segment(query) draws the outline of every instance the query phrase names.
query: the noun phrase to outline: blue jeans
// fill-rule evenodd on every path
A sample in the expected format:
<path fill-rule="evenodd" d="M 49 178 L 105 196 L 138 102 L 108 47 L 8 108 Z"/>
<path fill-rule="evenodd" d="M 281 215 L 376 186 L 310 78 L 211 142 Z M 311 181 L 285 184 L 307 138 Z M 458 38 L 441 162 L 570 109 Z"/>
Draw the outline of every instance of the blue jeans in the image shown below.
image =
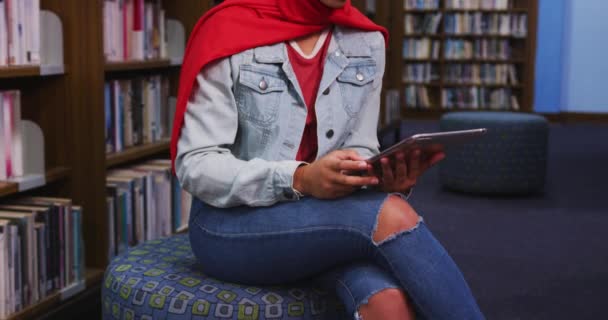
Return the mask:
<path fill-rule="evenodd" d="M 377 217 L 387 195 L 379 192 L 361 191 L 346 198 L 335 200 L 320 200 L 308 197 L 296 202 L 283 203 L 270 207 L 239 207 L 224 209 L 209 206 L 198 200 L 194 200 L 190 220 L 190 238 L 194 254 L 201 263 L 204 273 L 226 281 L 257 285 L 283 284 L 313 277 L 320 280 L 327 286 L 333 286 L 350 313 L 355 315 L 360 305 L 366 303 L 370 296 L 386 288 L 401 288 L 407 293 L 421 318 L 437 320 L 444 319 L 484 319 L 470 290 L 460 271 L 446 251 L 430 232 L 422 220 L 411 230 L 402 232 L 377 244 L 371 239 L 377 224 Z"/>

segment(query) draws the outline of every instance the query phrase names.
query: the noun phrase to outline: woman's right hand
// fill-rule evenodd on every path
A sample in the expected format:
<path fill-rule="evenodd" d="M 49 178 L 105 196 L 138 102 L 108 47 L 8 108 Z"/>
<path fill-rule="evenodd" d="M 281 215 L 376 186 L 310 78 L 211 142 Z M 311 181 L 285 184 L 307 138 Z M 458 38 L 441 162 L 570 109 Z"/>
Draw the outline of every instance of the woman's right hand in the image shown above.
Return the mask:
<path fill-rule="evenodd" d="M 348 172 L 367 172 L 371 166 L 362 159 L 355 150 L 338 150 L 330 153 L 318 160 L 308 165 L 300 166 L 296 171 L 294 175 L 293 187 L 297 190 L 306 195 L 310 195 L 316 198 L 323 199 L 333 199 L 345 196 L 366 185 L 374 186 L 379 183 L 378 178 L 371 176 L 362 176 L 348 175 Z"/>

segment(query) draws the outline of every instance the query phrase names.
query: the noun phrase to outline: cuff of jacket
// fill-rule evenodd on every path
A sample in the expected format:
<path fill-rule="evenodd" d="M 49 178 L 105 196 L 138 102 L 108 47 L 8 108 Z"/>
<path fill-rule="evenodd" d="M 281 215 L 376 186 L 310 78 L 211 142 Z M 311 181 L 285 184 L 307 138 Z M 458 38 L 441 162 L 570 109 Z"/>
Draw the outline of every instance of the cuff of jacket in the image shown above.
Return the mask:
<path fill-rule="evenodd" d="M 281 161 L 276 169 L 274 173 L 273 182 L 277 198 L 280 201 L 295 201 L 300 199 L 299 195 L 294 191 L 293 186 L 293 177 L 296 170 L 300 165 L 305 164 L 305 162 L 295 161 Z"/>

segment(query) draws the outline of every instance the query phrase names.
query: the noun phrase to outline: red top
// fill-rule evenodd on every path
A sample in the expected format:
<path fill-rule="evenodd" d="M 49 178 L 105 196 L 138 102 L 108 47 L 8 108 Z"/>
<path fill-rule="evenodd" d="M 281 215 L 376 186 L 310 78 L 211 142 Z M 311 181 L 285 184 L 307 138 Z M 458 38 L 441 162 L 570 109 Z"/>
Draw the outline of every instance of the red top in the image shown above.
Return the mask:
<path fill-rule="evenodd" d="M 342 9 L 331 9 L 317 0 L 228 0 L 207 12 L 194 27 L 187 45 L 182 66 L 171 143 L 171 157 L 174 162 L 177 152 L 177 143 L 180 136 L 187 104 L 195 84 L 196 77 L 207 64 L 218 59 L 224 58 L 251 48 L 278 43 L 290 40 L 323 30 L 331 25 L 337 25 L 369 31 L 381 31 L 384 35 L 386 41 L 388 41 L 388 33 L 386 29 L 375 24 L 353 7 L 348 0 Z"/>
<path fill-rule="evenodd" d="M 304 130 L 302 138 L 296 158 L 297 161 L 313 162 L 316 158 L 318 146 L 316 110 L 315 112 L 316 99 L 323 73 L 325 61 L 332 33 L 328 33 L 324 43 L 314 57 L 308 59 L 299 54 L 291 45 L 287 45 L 289 59 L 299 84 L 308 111 Z"/>

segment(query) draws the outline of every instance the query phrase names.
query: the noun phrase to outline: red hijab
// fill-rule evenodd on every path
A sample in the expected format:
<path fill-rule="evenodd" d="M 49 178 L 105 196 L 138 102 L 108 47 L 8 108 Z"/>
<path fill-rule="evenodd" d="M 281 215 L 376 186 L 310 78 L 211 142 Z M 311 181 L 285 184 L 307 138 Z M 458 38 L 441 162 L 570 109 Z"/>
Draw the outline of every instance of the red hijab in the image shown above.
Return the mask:
<path fill-rule="evenodd" d="M 324 5 L 318 0 L 226 0 L 224 3 L 208 11 L 198 22 L 194 28 L 187 45 L 182 67 L 171 144 L 171 157 L 173 165 L 177 154 L 177 144 L 180 136 L 187 104 L 195 85 L 196 78 L 200 71 L 209 63 L 215 60 L 227 57 L 252 48 L 279 43 L 320 31 L 331 25 L 339 25 L 369 31 L 381 31 L 387 42 L 389 33 L 383 27 L 376 25 L 351 5 L 350 0 L 346 0 L 345 6 L 340 9 L 332 9 Z"/>

